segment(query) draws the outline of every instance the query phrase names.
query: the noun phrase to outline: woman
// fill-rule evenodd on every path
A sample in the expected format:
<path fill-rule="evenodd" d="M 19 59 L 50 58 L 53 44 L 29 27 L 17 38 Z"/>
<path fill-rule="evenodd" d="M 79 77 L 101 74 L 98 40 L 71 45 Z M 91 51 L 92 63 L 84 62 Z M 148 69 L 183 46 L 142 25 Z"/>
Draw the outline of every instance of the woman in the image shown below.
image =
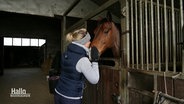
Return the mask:
<path fill-rule="evenodd" d="M 83 28 L 78 30 L 77 30 L 68 34 L 67 33 L 66 39 L 70 42 L 72 42 L 67 46 L 67 50 L 62 54 L 61 63 L 61 73 L 60 78 L 57 85 L 55 89 L 55 104 L 82 104 L 82 99 L 84 86 L 85 80 L 86 79 L 92 84 L 97 84 L 99 80 L 99 70 L 98 61 L 99 55 L 98 50 L 94 47 L 91 48 L 91 63 L 89 59 L 89 55 L 90 39 L 91 39 L 90 35 L 87 31 L 87 30 Z"/>

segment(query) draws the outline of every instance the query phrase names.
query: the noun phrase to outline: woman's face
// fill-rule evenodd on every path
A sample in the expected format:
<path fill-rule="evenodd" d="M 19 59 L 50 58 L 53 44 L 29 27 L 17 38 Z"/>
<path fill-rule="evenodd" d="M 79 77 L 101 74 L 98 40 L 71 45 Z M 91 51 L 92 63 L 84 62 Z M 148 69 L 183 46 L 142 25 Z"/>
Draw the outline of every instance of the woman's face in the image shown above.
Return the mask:
<path fill-rule="evenodd" d="M 88 48 L 90 47 L 91 42 L 90 41 L 86 43 L 83 45 Z"/>

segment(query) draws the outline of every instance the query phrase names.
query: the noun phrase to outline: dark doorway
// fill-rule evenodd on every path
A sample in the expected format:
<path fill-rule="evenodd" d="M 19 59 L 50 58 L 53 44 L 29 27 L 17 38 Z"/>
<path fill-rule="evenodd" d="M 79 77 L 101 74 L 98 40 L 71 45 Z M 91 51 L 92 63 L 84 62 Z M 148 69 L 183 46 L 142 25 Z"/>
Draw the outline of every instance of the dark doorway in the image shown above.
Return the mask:
<path fill-rule="evenodd" d="M 48 54 L 52 54 L 53 56 L 59 49 L 60 51 L 61 43 L 61 19 L 59 18 L 34 15 L 25 14 L 13 13 L 0 11 L 0 17 L 1 21 L 0 28 L 0 35 L 3 41 L 3 37 L 19 38 L 44 39 L 46 40 L 46 44 L 44 46 L 40 47 L 36 47 L 26 46 L 22 47 L 16 46 L 3 46 L 3 42 L 1 42 L 2 48 L 4 48 L 4 51 L 0 48 L 1 60 L 0 61 L 4 61 L 5 62 L 0 64 L 5 68 L 24 67 L 40 67 L 43 61 L 43 60 L 47 58 Z M 0 72 L 2 72 L 1 69 Z"/>
<path fill-rule="evenodd" d="M 4 67 L 7 68 L 23 67 L 40 67 L 40 64 L 43 60 L 43 50 L 38 47 L 29 47 L 13 46 L 5 46 L 4 49 Z"/>
<path fill-rule="evenodd" d="M 0 37 L 0 51 L 1 49 L 0 54 L 0 75 L 3 75 L 3 37 Z"/>

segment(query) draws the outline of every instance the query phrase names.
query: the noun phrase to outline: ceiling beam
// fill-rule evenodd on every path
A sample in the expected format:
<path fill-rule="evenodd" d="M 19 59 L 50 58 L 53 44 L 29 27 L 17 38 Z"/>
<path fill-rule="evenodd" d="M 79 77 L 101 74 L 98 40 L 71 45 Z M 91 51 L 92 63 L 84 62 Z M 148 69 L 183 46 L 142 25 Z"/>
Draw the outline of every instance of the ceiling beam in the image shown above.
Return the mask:
<path fill-rule="evenodd" d="M 97 15 L 103 11 L 110 6 L 119 1 L 120 0 L 108 0 L 108 1 L 98 8 L 90 13 L 85 17 L 73 25 L 68 29 L 65 31 L 65 35 L 66 34 L 71 31 L 83 24 L 84 24 L 85 21 L 90 19 Z"/>
<path fill-rule="evenodd" d="M 75 0 L 68 9 L 64 12 L 63 16 L 66 16 L 77 4 L 81 1 L 79 0 Z"/>

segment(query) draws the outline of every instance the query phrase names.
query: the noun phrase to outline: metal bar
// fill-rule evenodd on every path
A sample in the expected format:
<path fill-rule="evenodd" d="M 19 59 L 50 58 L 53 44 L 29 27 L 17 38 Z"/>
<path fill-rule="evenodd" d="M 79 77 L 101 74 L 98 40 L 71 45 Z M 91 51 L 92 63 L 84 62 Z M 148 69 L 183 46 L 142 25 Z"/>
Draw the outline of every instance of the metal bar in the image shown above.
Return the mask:
<path fill-rule="evenodd" d="M 157 29 L 158 25 L 158 21 L 157 16 L 158 15 L 157 10 L 157 5 L 153 5 L 154 13 L 153 11 L 154 19 L 154 23 L 155 27 L 154 25 L 155 29 L 154 30 L 155 32 L 154 37 L 155 35 L 155 40 L 154 38 L 155 44 L 155 69 L 157 69 L 158 72 L 158 67 L 157 68 L 156 65 L 157 63 L 157 67 L 158 65 L 158 50 L 157 52 L 158 48 L 158 27 Z"/>
<path fill-rule="evenodd" d="M 177 34 L 176 32 L 177 36 L 177 43 L 180 42 L 182 41 L 180 41 L 181 37 L 180 39 L 181 35 L 180 31 L 181 33 L 180 28 L 180 24 L 178 23 L 182 23 L 180 21 L 180 13 L 181 12 L 177 11 L 176 12 L 175 18 L 176 16 L 175 20 L 176 18 L 176 24 L 177 22 L 176 27 L 177 31 L 176 29 Z M 177 45 L 177 61 L 181 61 L 182 59 L 181 55 L 182 57 L 182 47 L 181 49 L 182 46 L 181 45 Z"/>
<path fill-rule="evenodd" d="M 148 10 L 147 12 L 148 8 L 147 0 L 145 0 L 145 28 L 146 42 L 146 69 L 149 70 L 149 58 L 148 45 Z"/>
<path fill-rule="evenodd" d="M 126 0 L 126 4 L 127 12 L 126 10 L 127 15 L 126 22 L 126 29 L 129 30 L 130 29 L 129 26 L 130 22 L 129 24 L 129 0 Z M 127 61 L 128 67 L 130 63 L 130 53 L 129 55 L 130 51 L 130 47 L 129 49 L 130 45 L 129 46 L 130 42 L 130 38 L 129 40 L 130 36 L 129 38 L 129 33 L 127 33 L 127 43 L 128 41 L 127 46 L 127 50 L 128 54 L 127 52 L 127 57 L 128 61 L 127 59 L 128 63 Z M 128 89 L 126 84 L 124 83 L 126 87 L 125 88 L 124 90 L 127 92 L 124 94 L 128 95 L 126 98 L 126 102 L 129 103 L 129 94 Z M 125 72 L 124 71 L 124 76 L 126 80 L 128 79 L 128 75 L 127 74 L 129 73 Z M 127 81 L 126 83 L 128 83 Z M 121 79 L 120 80 L 121 82 Z"/>
<path fill-rule="evenodd" d="M 135 30 L 136 34 L 135 32 L 136 38 L 136 67 L 138 70 L 138 63 L 139 65 L 138 61 L 139 63 L 138 57 L 139 57 L 138 44 L 138 15 L 137 11 L 138 13 L 137 6 L 137 0 L 135 0 Z"/>
<path fill-rule="evenodd" d="M 184 99 L 180 99 L 169 95 L 166 93 L 167 94 L 161 93 L 160 94 L 160 95 L 172 100 L 173 100 L 178 103 L 183 104 L 184 103 Z"/>
<path fill-rule="evenodd" d="M 140 60 L 141 68 L 143 71 L 143 27 L 142 29 L 143 25 L 142 20 L 143 19 L 142 16 L 142 0 L 139 0 L 139 17 L 140 15 L 139 19 L 140 23 L 139 22 L 140 26 L 139 25 L 140 33 Z"/>
<path fill-rule="evenodd" d="M 130 37 L 129 33 L 127 33 L 127 66 L 129 69 L 130 65 Z M 129 3 L 130 2 L 126 1 L 126 10 L 127 8 L 126 13 L 126 30 L 129 31 L 130 27 L 129 29 L 130 26 L 128 25 L 130 24 L 129 21 Z"/>
<path fill-rule="evenodd" d="M 74 29 L 82 24 L 87 20 L 92 18 L 93 17 L 97 15 L 103 11 L 108 7 L 119 1 L 120 0 L 109 0 L 97 9 L 93 11 L 86 16 L 84 16 L 86 17 L 80 20 L 76 23 L 73 25 L 68 29 L 67 30 L 65 33 L 67 33 Z"/>
<path fill-rule="evenodd" d="M 163 71 L 159 72 L 160 71 L 149 71 L 139 70 L 131 69 L 127 71 L 131 73 L 133 72 L 134 73 L 140 73 L 153 76 L 156 74 L 158 76 L 162 76 L 163 78 L 164 74 L 162 73 L 164 73 Z M 171 78 L 177 74 L 169 71 L 167 72 L 165 72 L 166 73 L 165 76 Z M 181 75 L 181 77 L 178 77 L 178 79 L 182 79 L 183 80 L 184 79 Z"/>
<path fill-rule="evenodd" d="M 182 71 L 184 74 L 184 48 L 182 51 Z"/>
<path fill-rule="evenodd" d="M 121 102 L 119 102 L 124 104 L 129 103 L 129 91 L 127 86 L 127 82 L 126 82 L 128 78 L 128 72 L 126 70 L 122 70 L 122 74 L 123 76 L 120 80 L 120 81 L 123 80 L 125 81 L 123 85 L 123 88 L 120 88 L 120 91 L 122 91 L 120 96 L 123 96 L 120 98 L 125 99 Z M 126 27 L 125 28 L 127 32 L 130 28 L 129 23 L 130 25 L 130 21 L 129 17 L 130 19 L 129 13 L 130 15 L 129 10 L 129 1 L 131 0 L 122 0 L 121 4 L 123 5 L 120 5 L 124 8 L 125 6 L 126 10 L 126 15 L 125 19 L 126 23 Z M 130 36 L 129 32 L 126 34 L 127 38 L 126 36 L 127 46 L 127 66 L 129 69 L 130 65 Z"/>
<path fill-rule="evenodd" d="M 167 9 L 171 9 L 171 6 L 166 6 Z M 160 4 L 160 7 L 164 7 L 164 5 L 162 4 Z M 153 2 L 153 5 L 157 5 L 156 2 Z M 179 9 L 175 8 L 176 11 L 179 11 Z M 150 1 L 147 2 L 150 3 Z M 161 1 L 163 0 L 159 0 Z"/>
<path fill-rule="evenodd" d="M 63 16 L 62 26 L 62 30 L 61 41 L 62 39 L 61 44 L 61 52 L 64 52 L 65 48 L 64 43 L 65 45 L 65 38 L 66 24 L 66 16 Z"/>
<path fill-rule="evenodd" d="M 161 41 L 160 40 L 161 46 L 161 63 L 164 63 L 164 58 L 165 60 L 164 55 L 164 43 L 163 45 L 164 41 L 164 34 L 163 33 L 164 29 L 163 28 L 164 24 L 163 21 L 164 23 L 163 16 L 164 16 L 163 9 L 164 8 L 160 7 L 160 19 L 161 17 L 160 21 L 160 25 L 161 23 L 160 28 L 161 28 L 160 31 L 160 35 L 161 33 L 160 37 Z"/>
<path fill-rule="evenodd" d="M 157 0 L 157 28 L 158 32 L 157 30 L 158 40 L 158 59 L 159 71 L 161 71 L 161 53 L 160 40 L 160 9 L 158 8 L 160 8 L 159 4 L 159 0 Z"/>
<path fill-rule="evenodd" d="M 134 68 L 134 23 L 133 18 L 134 20 L 133 11 L 133 6 L 134 8 L 133 4 L 133 0 L 131 0 L 131 5 L 130 3 L 131 7 L 131 47 L 132 55 L 131 53 L 132 64 L 132 68 Z"/>
<path fill-rule="evenodd" d="M 167 24 L 168 26 L 167 21 L 167 11 L 166 4 L 166 0 L 164 0 L 164 25 L 165 39 L 165 69 L 166 67 L 165 71 L 168 71 L 168 29 Z"/>
<path fill-rule="evenodd" d="M 152 47 L 152 69 L 154 72 L 155 68 L 154 66 L 155 62 L 155 54 L 154 49 L 155 51 L 154 46 L 154 42 L 155 44 L 154 39 L 154 24 L 153 20 L 154 22 L 153 18 L 154 20 L 153 15 L 153 0 L 151 0 L 151 35 L 152 39 L 151 43 Z"/>
<path fill-rule="evenodd" d="M 169 51 L 167 52 L 169 52 L 168 56 L 169 58 L 169 62 L 172 62 L 172 57 L 173 59 L 172 54 L 172 25 L 171 27 L 172 23 L 172 21 L 171 14 L 172 16 L 171 11 L 171 9 L 167 9 L 168 11 L 168 21 L 171 21 L 171 22 L 168 22 L 168 47 Z"/>
<path fill-rule="evenodd" d="M 180 16 L 181 20 L 181 36 L 183 36 L 183 45 L 182 52 L 182 71 L 184 74 L 184 38 L 183 34 L 184 36 L 184 29 L 183 20 L 184 22 L 183 17 L 183 0 L 180 0 L 180 14 L 181 18 Z"/>
<path fill-rule="evenodd" d="M 79 0 L 75 0 L 68 9 L 64 12 L 63 16 L 66 16 L 77 4 L 81 1 Z"/>
<path fill-rule="evenodd" d="M 171 6 L 172 10 L 171 8 L 172 12 L 172 34 L 173 38 L 172 36 L 173 46 L 173 71 L 176 72 L 176 39 L 175 26 L 175 18 L 174 5 L 174 0 L 171 0 Z"/>

